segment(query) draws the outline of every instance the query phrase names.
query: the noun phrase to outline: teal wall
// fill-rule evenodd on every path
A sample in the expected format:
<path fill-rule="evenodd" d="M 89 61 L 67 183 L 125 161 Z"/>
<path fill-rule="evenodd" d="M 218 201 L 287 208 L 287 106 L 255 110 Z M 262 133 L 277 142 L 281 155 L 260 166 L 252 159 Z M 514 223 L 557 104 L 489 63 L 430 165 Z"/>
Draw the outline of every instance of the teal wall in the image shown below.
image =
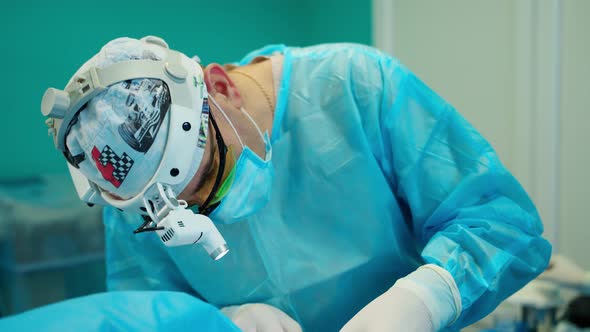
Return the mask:
<path fill-rule="evenodd" d="M 59 173 L 67 171 L 64 160 L 56 151 L 47 135 L 39 107 L 42 95 L 48 86 L 62 88 L 77 68 L 100 49 L 103 44 L 116 37 L 126 36 L 138 38 L 150 34 L 164 37 L 171 46 L 189 55 L 198 54 L 204 62 L 226 62 L 238 59 L 248 51 L 269 43 L 282 43 L 299 46 L 328 42 L 348 42 L 371 43 L 371 5 L 369 0 L 281 1 L 277 0 L 173 1 L 125 1 L 120 0 L 82 1 L 64 1 L 22 0 L 9 2 L 0 8 L 0 30 L 3 36 L 0 45 L 0 54 L 4 66 L 0 89 L 1 93 L 3 122 L 0 137 L 2 152 L 0 159 L 0 177 L 14 177 L 45 173 Z"/>

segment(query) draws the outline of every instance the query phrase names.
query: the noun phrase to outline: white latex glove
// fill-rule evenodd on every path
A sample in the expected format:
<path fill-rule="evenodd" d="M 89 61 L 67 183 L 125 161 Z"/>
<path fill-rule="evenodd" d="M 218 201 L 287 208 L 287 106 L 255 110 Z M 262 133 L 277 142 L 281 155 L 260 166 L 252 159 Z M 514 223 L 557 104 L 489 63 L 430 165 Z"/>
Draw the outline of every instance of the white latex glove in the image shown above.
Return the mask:
<path fill-rule="evenodd" d="M 562 286 L 573 288 L 586 294 L 590 294 L 590 272 L 583 269 L 568 258 L 560 255 L 556 255 L 551 258 L 549 266 L 538 278 L 539 280 L 550 281 Z"/>
<path fill-rule="evenodd" d="M 222 308 L 221 312 L 227 316 L 235 325 L 245 332 L 301 332 L 302 330 L 298 323 L 282 311 L 270 305 L 259 303 L 247 304 L 237 306 L 230 306 Z"/>
<path fill-rule="evenodd" d="M 410 332 L 432 332 L 437 331 L 453 323 L 459 316 L 461 312 L 461 298 L 457 287 L 451 275 L 445 270 L 435 265 L 430 264 L 421 267 L 404 278 L 400 279 L 387 291 L 368 304 L 360 311 L 342 328 L 340 332 L 395 332 L 399 331 Z"/>

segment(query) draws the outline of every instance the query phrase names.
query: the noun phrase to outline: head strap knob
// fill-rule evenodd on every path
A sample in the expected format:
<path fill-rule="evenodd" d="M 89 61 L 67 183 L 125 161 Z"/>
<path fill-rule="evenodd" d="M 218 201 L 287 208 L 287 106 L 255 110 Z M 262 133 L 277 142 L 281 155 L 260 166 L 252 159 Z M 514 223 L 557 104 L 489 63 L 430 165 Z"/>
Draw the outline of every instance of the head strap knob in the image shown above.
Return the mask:
<path fill-rule="evenodd" d="M 41 110 L 43 114 L 48 117 L 54 118 L 63 119 L 70 105 L 70 99 L 68 94 L 64 91 L 53 88 L 48 88 L 43 96 Z"/>

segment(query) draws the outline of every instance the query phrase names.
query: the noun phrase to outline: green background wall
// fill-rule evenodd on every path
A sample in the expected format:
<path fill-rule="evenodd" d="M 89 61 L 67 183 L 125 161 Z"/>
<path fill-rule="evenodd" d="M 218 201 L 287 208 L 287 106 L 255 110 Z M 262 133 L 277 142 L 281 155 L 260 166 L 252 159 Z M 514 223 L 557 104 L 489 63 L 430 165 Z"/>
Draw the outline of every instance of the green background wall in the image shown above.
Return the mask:
<path fill-rule="evenodd" d="M 367 0 L 285 1 L 272 0 L 178 1 L 135 1 L 105 0 L 88 2 L 71 0 L 62 1 L 23 0 L 9 2 L 0 8 L 0 30 L 2 34 L 0 53 L 4 67 L 0 88 L 3 105 L 0 138 L 2 150 L 0 161 L 0 178 L 26 176 L 45 173 L 60 173 L 66 171 L 65 163 L 48 138 L 39 105 L 45 89 L 50 86 L 62 88 L 80 65 L 97 52 L 109 40 L 123 36 L 139 38 L 145 35 L 157 35 L 165 38 L 172 47 L 191 56 L 197 53 L 205 63 L 234 61 L 249 51 L 269 43 L 282 43 L 293 46 L 303 46 L 328 42 L 345 42 L 371 43 L 371 2 Z"/>

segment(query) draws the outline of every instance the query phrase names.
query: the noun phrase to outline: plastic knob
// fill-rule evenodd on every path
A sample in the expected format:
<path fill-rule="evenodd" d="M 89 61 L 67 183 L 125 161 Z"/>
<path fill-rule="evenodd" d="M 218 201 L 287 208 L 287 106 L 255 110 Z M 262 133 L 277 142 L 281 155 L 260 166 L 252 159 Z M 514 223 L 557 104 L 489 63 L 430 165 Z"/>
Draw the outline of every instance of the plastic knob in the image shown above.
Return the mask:
<path fill-rule="evenodd" d="M 153 44 L 169 49 L 169 47 L 165 40 L 159 37 L 155 36 L 146 36 L 141 39 L 142 41 Z"/>
<path fill-rule="evenodd" d="M 165 65 L 165 69 L 168 74 L 173 78 L 180 81 L 184 81 L 186 79 L 187 75 L 188 74 L 186 70 L 183 66 L 176 62 L 166 62 Z"/>
<path fill-rule="evenodd" d="M 45 93 L 42 100 L 41 111 L 44 116 L 56 118 L 63 119 L 69 107 L 70 103 L 69 95 L 64 91 L 53 88 L 48 88 Z"/>

